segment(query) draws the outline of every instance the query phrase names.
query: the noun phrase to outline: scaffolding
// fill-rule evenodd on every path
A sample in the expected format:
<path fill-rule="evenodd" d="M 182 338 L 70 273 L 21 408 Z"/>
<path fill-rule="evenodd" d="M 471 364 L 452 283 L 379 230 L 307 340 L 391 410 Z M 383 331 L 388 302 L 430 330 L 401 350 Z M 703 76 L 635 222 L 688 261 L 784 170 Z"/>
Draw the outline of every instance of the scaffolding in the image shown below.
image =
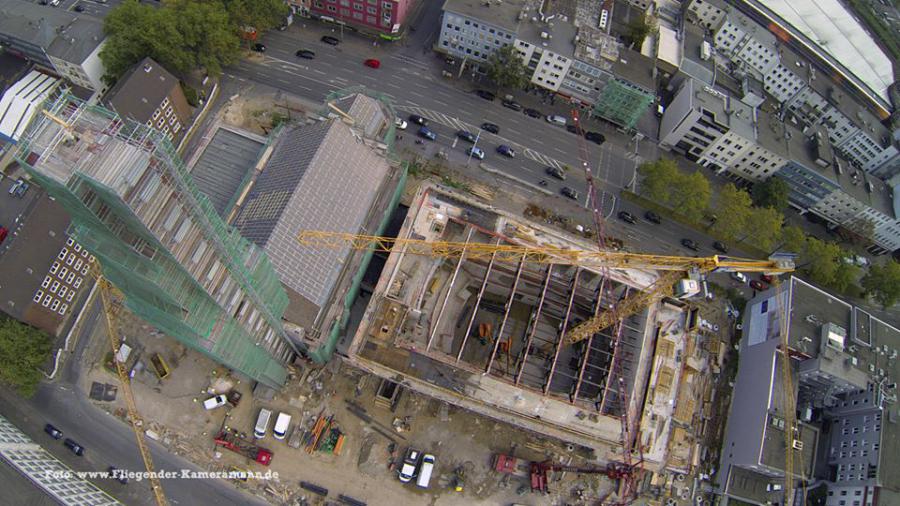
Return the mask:
<path fill-rule="evenodd" d="M 281 386 L 287 376 L 282 364 L 299 349 L 284 334 L 280 319 L 289 301 L 266 255 L 223 221 L 206 198 L 199 191 L 167 137 L 144 124 L 124 119 L 101 107 L 88 104 L 68 94 L 48 103 L 33 119 L 15 154 L 24 169 L 67 210 L 72 218 L 71 235 L 100 260 L 104 275 L 125 294 L 128 308 L 166 334 L 237 371 L 273 387 Z"/>

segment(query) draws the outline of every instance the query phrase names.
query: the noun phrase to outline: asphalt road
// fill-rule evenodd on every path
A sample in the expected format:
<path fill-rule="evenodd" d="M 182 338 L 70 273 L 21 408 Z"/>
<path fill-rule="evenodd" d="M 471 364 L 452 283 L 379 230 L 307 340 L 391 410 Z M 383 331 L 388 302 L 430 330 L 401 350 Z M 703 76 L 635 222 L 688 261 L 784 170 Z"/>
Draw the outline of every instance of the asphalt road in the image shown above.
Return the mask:
<path fill-rule="evenodd" d="M 86 312 L 82 337 L 77 344 L 75 352 L 68 358 L 56 382 L 43 384 L 33 398 L 24 401 L 4 389 L 0 393 L 0 412 L 37 442 L 76 471 L 104 471 L 111 465 L 127 471 L 142 471 L 144 466 L 130 426 L 94 406 L 84 393 L 78 391 L 73 385 L 80 371 L 81 356 L 93 327 L 103 322 L 99 318 L 99 309 L 96 305 Z M 218 506 L 258 504 L 267 504 L 245 494 L 221 480 L 170 479 L 161 481 L 166 495 L 172 505 L 214 504 Z M 95 484 L 127 505 L 155 505 L 152 493 L 147 482 L 130 481 L 126 486 L 112 480 L 94 480 Z M 199 470 L 196 466 L 171 453 L 159 444 L 148 441 L 156 469 L 179 472 L 183 469 Z M 84 457 L 76 457 L 59 441 L 55 441 L 43 432 L 44 423 L 51 423 L 86 448 Z"/>

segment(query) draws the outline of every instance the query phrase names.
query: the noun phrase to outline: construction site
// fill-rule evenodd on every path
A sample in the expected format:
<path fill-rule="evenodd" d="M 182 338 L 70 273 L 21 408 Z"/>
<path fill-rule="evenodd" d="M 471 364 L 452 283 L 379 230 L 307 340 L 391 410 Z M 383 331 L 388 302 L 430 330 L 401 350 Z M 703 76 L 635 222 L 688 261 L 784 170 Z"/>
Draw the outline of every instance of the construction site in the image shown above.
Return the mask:
<path fill-rule="evenodd" d="M 539 435 L 591 450 L 597 461 L 639 461 L 644 469 L 661 472 L 670 464 L 687 473 L 697 461 L 692 440 L 671 421 L 676 417 L 689 425 L 702 408 L 703 389 L 710 385 L 693 380 L 696 373 L 718 357 L 696 343 L 703 340 L 690 320 L 697 317 L 689 305 L 672 298 L 655 301 L 572 345 L 566 333 L 639 293 L 656 291 L 656 281 L 671 284 L 668 272 L 622 265 L 556 262 L 499 254 L 497 248 L 506 245 L 591 251 L 591 244 L 582 238 L 530 222 L 446 188 L 425 183 L 418 191 L 397 240 L 464 244 L 462 251 L 436 251 L 431 256 L 407 252 L 399 242 L 391 253 L 348 353 L 351 364 L 411 389 L 474 412 L 515 425 Z M 328 241 L 307 233 L 301 240 Z"/>

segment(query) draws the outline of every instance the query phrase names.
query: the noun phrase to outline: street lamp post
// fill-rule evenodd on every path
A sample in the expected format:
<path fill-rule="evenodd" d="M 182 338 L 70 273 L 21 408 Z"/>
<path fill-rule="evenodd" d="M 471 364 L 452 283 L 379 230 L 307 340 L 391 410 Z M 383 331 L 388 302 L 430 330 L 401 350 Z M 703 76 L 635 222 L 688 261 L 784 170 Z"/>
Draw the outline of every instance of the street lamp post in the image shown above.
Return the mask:
<path fill-rule="evenodd" d="M 482 130 L 480 127 L 477 133 L 475 140 L 472 147 L 470 148 L 469 153 L 466 164 L 467 168 L 468 167 L 474 152 L 474 150 L 477 146 L 478 142 L 480 138 L 480 134 Z"/>

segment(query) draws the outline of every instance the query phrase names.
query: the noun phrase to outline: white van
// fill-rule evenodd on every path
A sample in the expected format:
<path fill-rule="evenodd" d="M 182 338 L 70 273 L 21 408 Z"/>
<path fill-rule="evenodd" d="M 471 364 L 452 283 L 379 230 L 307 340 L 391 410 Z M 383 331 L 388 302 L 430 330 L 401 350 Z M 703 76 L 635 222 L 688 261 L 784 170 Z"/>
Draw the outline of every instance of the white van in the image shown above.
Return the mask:
<path fill-rule="evenodd" d="M 548 115 L 545 120 L 549 123 L 558 125 L 562 126 L 566 126 L 566 118 L 562 116 L 558 115 Z"/>
<path fill-rule="evenodd" d="M 282 412 L 278 414 L 273 430 L 273 434 L 276 439 L 281 440 L 285 439 L 288 430 L 290 425 L 291 420 L 292 416 Z"/>
<path fill-rule="evenodd" d="M 428 488 L 435 464 L 435 457 L 431 454 L 425 454 L 422 459 L 416 483 L 419 488 Z"/>
<path fill-rule="evenodd" d="M 269 421 L 271 417 L 272 412 L 269 410 L 264 408 L 260 410 L 254 431 L 254 436 L 259 439 L 265 438 L 268 429 Z"/>

